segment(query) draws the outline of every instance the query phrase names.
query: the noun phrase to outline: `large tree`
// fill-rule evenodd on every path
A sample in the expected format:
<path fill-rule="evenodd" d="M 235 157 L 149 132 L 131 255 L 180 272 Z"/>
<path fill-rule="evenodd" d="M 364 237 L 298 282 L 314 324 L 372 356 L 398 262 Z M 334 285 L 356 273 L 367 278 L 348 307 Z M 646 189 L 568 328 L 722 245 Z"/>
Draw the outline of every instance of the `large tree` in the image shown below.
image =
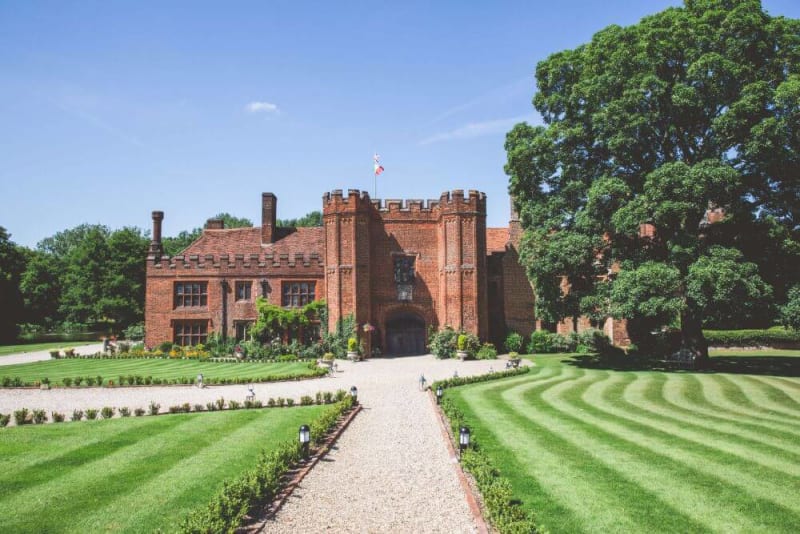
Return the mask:
<path fill-rule="evenodd" d="M 554 54 L 537 65 L 534 105 L 543 117 L 544 126 L 518 125 L 506 136 L 510 189 L 526 230 L 521 256 L 535 285 L 538 315 L 553 321 L 578 313 L 609 314 L 629 319 L 629 329 L 634 341 L 644 340 L 650 331 L 679 319 L 683 346 L 704 359 L 708 349 L 701 328 L 704 317 L 719 306 L 745 314 L 770 300 L 771 288 L 763 279 L 751 253 L 782 258 L 797 258 L 800 229 L 800 21 L 767 15 L 758 0 L 686 0 L 684 7 L 667 9 L 628 27 L 611 26 L 597 33 L 588 44 Z M 781 287 L 788 287 L 792 280 L 781 280 Z M 603 276 L 620 268 L 619 275 Z"/>
<path fill-rule="evenodd" d="M 13 342 L 17 336 L 17 324 L 23 323 L 23 299 L 19 289 L 20 278 L 25 269 L 26 261 L 26 256 L 23 250 L 10 240 L 10 236 L 4 227 L 0 226 L 0 342 Z"/>

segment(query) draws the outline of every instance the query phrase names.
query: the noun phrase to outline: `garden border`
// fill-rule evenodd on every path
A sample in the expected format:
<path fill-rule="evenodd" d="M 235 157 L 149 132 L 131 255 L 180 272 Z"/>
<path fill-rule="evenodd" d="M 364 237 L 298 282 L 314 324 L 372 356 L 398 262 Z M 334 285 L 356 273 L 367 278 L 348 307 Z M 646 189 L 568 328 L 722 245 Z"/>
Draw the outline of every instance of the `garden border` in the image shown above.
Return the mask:
<path fill-rule="evenodd" d="M 483 514 L 479 498 L 480 494 L 463 469 L 453 446 L 453 438 L 449 426 L 445 420 L 445 415 L 436 402 L 434 390 L 431 388 L 427 390 L 429 399 L 437 416 L 437 420 L 449 453 L 450 459 L 453 464 L 460 483 L 465 493 L 468 506 L 475 522 L 478 534 L 489 534 L 488 523 Z"/>
<path fill-rule="evenodd" d="M 330 450 L 334 444 L 356 416 L 362 410 L 362 406 L 359 402 L 348 414 L 344 420 L 340 422 L 336 429 L 329 433 L 324 442 L 318 447 L 313 455 L 294 474 L 273 500 L 262 507 L 261 512 L 257 518 L 252 518 L 253 522 L 240 526 L 236 532 L 254 534 L 262 531 L 269 521 L 273 520 L 286 502 L 305 477 Z"/>

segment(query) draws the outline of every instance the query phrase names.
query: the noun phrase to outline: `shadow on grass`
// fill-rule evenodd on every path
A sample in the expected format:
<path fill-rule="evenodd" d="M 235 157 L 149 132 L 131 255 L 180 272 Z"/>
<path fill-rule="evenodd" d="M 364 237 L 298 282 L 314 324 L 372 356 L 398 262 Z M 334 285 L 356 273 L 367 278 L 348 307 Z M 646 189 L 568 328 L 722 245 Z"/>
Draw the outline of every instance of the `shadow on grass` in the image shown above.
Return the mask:
<path fill-rule="evenodd" d="M 800 357 L 784 356 L 711 356 L 708 366 L 694 370 L 688 370 L 675 368 L 663 360 L 653 358 L 630 356 L 623 356 L 605 357 L 598 355 L 577 355 L 561 361 L 563 363 L 577 367 L 604 370 L 627 371 L 654 371 L 671 372 L 724 373 L 800 377 Z"/>

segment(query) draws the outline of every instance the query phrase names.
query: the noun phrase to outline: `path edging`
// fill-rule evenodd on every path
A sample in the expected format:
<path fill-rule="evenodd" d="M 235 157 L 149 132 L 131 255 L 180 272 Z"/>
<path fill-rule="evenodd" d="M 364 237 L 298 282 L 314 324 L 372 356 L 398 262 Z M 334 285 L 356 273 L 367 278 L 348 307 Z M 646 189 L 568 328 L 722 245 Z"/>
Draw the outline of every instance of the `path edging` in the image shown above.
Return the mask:
<path fill-rule="evenodd" d="M 454 448 L 446 418 L 444 414 L 436 402 L 434 393 L 429 388 L 428 393 L 429 399 L 437 416 L 437 418 L 443 438 L 446 443 L 450 457 L 455 469 L 460 483 L 464 491 L 467 503 L 476 525 L 479 534 L 488 534 L 490 531 L 488 524 L 484 517 L 473 487 L 469 482 L 467 476 L 462 467 L 457 454 Z"/>

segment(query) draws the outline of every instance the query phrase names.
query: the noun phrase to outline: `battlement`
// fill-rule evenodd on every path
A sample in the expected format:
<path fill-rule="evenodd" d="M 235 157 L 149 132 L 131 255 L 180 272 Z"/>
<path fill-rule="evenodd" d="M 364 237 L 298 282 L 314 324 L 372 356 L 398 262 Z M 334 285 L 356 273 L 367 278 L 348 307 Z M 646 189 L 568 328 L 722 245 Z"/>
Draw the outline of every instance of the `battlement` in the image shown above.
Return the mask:
<path fill-rule="evenodd" d="M 371 209 L 383 215 L 416 213 L 427 214 L 437 214 L 441 211 L 453 212 L 462 211 L 485 213 L 486 209 L 486 194 L 475 190 L 468 190 L 466 194 L 463 189 L 443 192 L 439 199 L 370 199 L 368 192 L 350 188 L 346 196 L 340 189 L 323 194 L 323 208 L 325 213 Z"/>
<path fill-rule="evenodd" d="M 269 252 L 261 254 L 232 254 L 178 255 L 171 257 L 162 257 L 158 260 L 150 259 L 148 263 L 148 270 L 153 269 L 168 272 L 183 271 L 191 269 L 203 271 L 219 270 L 217 271 L 236 270 L 237 274 L 253 270 L 254 275 L 268 274 L 269 270 L 280 268 L 295 268 L 307 270 L 317 270 L 321 272 L 324 266 L 323 261 L 319 253 L 313 252 L 306 254 L 299 252 L 292 254 L 285 253 L 275 254 Z"/>

